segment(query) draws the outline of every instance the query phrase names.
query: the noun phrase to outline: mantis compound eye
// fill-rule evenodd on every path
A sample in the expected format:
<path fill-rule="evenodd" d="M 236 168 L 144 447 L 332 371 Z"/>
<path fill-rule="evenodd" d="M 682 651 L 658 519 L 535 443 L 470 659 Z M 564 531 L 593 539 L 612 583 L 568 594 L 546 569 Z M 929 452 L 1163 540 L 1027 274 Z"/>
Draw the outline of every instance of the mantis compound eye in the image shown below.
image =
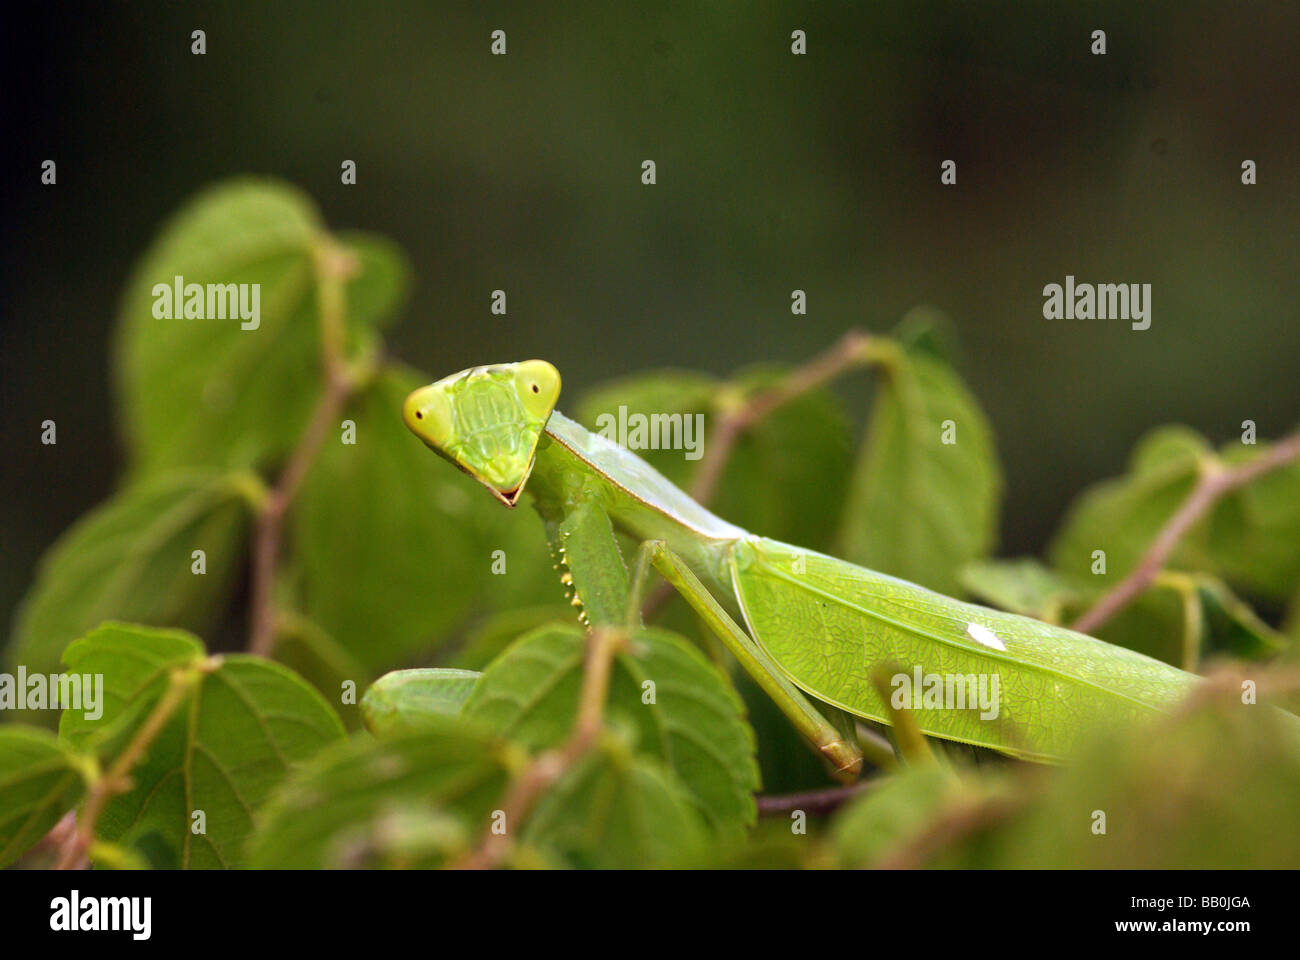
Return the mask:
<path fill-rule="evenodd" d="M 403 414 L 406 425 L 429 446 L 438 449 L 444 449 L 452 434 L 453 426 L 452 408 L 444 386 L 440 384 L 434 384 L 413 390 L 404 403 Z"/>
<path fill-rule="evenodd" d="M 516 364 L 515 385 L 520 401 L 528 413 L 544 422 L 550 415 L 558 399 L 561 386 L 560 374 L 553 365 L 543 360 L 530 360 Z"/>

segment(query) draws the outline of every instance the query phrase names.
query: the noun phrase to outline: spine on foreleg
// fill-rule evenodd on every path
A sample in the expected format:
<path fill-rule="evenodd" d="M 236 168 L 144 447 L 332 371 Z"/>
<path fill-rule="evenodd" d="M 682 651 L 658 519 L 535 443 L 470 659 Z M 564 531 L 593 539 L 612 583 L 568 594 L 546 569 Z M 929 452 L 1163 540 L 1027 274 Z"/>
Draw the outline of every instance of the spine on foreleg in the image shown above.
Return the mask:
<path fill-rule="evenodd" d="M 589 627 L 590 623 L 567 561 L 567 553 L 561 540 L 558 536 L 550 539 L 550 547 L 553 560 L 553 567 L 559 574 L 560 580 L 563 586 L 566 598 L 572 606 L 576 608 L 578 619 L 583 625 Z"/>

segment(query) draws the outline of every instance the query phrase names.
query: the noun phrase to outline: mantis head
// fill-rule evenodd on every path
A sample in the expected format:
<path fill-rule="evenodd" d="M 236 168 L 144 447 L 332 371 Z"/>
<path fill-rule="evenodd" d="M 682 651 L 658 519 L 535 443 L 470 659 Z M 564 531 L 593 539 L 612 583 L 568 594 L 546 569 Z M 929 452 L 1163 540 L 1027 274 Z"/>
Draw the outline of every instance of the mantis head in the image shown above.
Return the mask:
<path fill-rule="evenodd" d="M 406 425 L 430 448 L 488 487 L 506 506 L 514 507 L 532 470 L 536 449 L 542 432 L 557 401 L 562 381 L 554 365 L 540 359 L 521 362 L 471 368 L 411 392 L 404 404 L 403 415 Z"/>

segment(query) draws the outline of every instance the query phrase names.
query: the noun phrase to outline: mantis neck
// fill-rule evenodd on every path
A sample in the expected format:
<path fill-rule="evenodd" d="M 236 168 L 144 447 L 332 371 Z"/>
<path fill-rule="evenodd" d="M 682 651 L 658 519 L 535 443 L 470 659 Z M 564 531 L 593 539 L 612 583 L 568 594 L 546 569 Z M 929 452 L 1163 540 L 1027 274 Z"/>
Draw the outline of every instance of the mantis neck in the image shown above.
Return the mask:
<path fill-rule="evenodd" d="M 615 528 L 639 541 L 662 540 L 712 589 L 725 596 L 731 594 L 727 560 L 731 545 L 751 534 L 711 513 L 635 454 L 600 435 L 594 434 L 555 410 L 551 416 L 538 445 L 534 466 L 527 488 L 546 523 L 559 523 L 565 513 L 580 503 L 596 501 L 607 514 Z"/>

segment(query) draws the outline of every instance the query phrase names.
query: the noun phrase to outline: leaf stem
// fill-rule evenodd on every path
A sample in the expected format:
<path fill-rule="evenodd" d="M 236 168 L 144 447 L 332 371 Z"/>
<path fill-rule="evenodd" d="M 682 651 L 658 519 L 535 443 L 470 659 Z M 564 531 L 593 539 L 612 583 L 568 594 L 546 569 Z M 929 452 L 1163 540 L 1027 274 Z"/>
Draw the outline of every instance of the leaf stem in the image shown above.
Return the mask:
<path fill-rule="evenodd" d="M 252 556 L 249 652 L 262 656 L 270 656 L 275 645 L 276 613 L 273 593 L 285 517 L 334 422 L 355 388 L 357 381 L 347 366 L 345 356 L 344 283 L 356 268 L 355 260 L 326 238 L 316 246 L 314 260 L 318 284 L 322 362 L 325 382 L 310 419 L 275 485 L 266 497 L 258 514 L 253 540 Z"/>
<path fill-rule="evenodd" d="M 1258 457 L 1231 468 L 1216 463 L 1203 470 L 1196 485 L 1160 531 L 1130 574 L 1071 625 L 1071 629 L 1083 633 L 1091 633 L 1110 619 L 1146 589 L 1162 570 L 1180 540 L 1207 512 L 1221 497 L 1264 474 L 1300 458 L 1300 432 L 1295 432 L 1274 445 Z"/>
<path fill-rule="evenodd" d="M 169 673 L 167 686 L 148 716 L 107 772 L 93 777 L 88 796 L 74 831 L 65 840 L 56 869 L 76 869 L 85 865 L 86 854 L 94 843 L 96 824 L 101 813 L 111 798 L 130 789 L 129 774 L 184 700 L 201 675 L 209 670 L 215 661 L 209 658 L 187 667 L 175 669 Z"/>
<path fill-rule="evenodd" d="M 779 408 L 806 393 L 837 378 L 844 373 L 872 359 L 873 337 L 859 330 L 850 330 L 828 349 L 790 372 L 774 386 L 756 394 L 741 404 L 723 412 L 708 449 L 692 482 L 691 495 L 699 503 L 706 504 L 711 500 L 720 477 L 740 436 L 758 422 Z"/>
<path fill-rule="evenodd" d="M 828 815 L 847 802 L 886 781 L 876 778 L 845 786 L 799 792 L 783 795 L 760 795 L 756 797 L 758 817 L 770 817 L 801 810 L 812 816 Z"/>
<path fill-rule="evenodd" d="M 600 734 L 613 659 L 626 642 L 628 634 L 624 629 L 600 626 L 588 634 L 583 683 L 576 717 L 568 738 L 562 746 L 538 754 L 511 783 L 502 806 L 507 831 L 517 830 L 526 819 L 542 793 L 576 763 L 597 741 Z M 485 832 L 478 848 L 452 866 L 457 869 L 489 869 L 498 865 L 509 851 L 511 841 L 507 833 L 494 833 L 490 829 Z"/>

